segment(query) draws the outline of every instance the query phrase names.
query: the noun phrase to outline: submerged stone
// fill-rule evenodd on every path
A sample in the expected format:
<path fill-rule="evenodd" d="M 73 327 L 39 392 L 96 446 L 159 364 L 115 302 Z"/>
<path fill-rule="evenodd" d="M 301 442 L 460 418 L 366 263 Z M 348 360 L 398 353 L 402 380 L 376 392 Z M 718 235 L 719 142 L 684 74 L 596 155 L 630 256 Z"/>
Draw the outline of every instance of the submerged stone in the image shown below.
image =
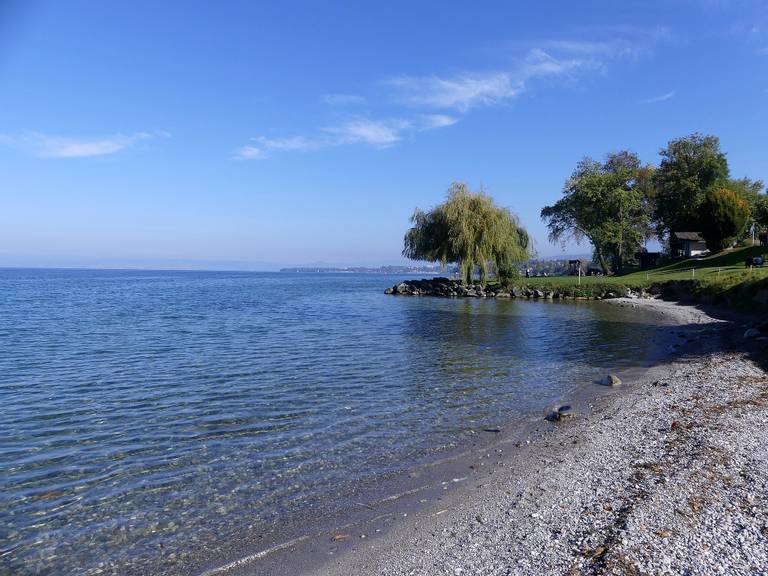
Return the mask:
<path fill-rule="evenodd" d="M 619 377 L 614 374 L 610 374 L 601 379 L 601 384 L 612 387 L 616 387 L 622 385 L 622 381 Z"/>
<path fill-rule="evenodd" d="M 756 328 L 750 328 L 744 332 L 744 339 L 748 339 L 757 338 L 761 336 L 761 331 Z"/>

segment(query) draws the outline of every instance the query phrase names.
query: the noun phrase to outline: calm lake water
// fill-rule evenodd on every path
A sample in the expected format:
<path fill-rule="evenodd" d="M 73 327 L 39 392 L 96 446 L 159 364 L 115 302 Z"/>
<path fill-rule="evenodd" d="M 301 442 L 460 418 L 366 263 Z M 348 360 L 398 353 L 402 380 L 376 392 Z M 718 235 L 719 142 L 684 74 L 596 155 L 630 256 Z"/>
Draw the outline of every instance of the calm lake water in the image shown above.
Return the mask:
<path fill-rule="evenodd" d="M 477 428 L 501 425 L 518 415 L 541 411 L 547 404 L 610 369 L 637 365 L 647 358 L 658 330 L 630 310 L 604 304 L 446 299 L 384 296 L 383 289 L 403 278 L 378 275 L 18 270 L 0 270 L 0 573 L 68 575 L 183 572 L 210 546 L 245 533 L 267 532 L 358 481 L 411 466 L 455 445 Z"/>

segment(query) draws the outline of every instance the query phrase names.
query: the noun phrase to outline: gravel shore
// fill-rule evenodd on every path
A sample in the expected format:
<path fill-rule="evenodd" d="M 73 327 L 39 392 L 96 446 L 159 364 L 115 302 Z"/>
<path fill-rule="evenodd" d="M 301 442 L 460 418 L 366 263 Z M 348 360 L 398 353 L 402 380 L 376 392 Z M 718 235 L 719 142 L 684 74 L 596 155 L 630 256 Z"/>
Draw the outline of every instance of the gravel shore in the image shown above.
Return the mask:
<path fill-rule="evenodd" d="M 613 305 L 642 307 L 681 324 L 680 341 L 673 361 L 655 367 L 617 393 L 601 399 L 594 410 L 550 424 L 548 430 L 508 449 L 501 444 L 488 449 L 467 472 L 465 485 L 429 502 L 381 535 L 349 534 L 360 542 L 313 572 L 318 575 L 467 575 L 624 574 L 747 575 L 768 574 L 768 376 L 754 360 L 756 350 L 766 342 L 738 343 L 740 327 L 728 329 L 697 309 L 658 301 L 616 300 Z"/>

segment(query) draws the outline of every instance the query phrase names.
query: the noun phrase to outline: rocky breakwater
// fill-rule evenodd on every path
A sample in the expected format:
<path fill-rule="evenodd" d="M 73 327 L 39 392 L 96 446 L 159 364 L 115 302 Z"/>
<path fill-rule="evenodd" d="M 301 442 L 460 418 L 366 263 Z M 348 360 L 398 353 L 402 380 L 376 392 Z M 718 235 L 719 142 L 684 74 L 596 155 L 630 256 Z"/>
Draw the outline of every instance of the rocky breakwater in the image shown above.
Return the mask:
<path fill-rule="evenodd" d="M 571 286 L 560 288 L 540 288 L 525 286 L 504 286 L 496 284 L 487 285 L 477 284 L 465 284 L 458 280 L 440 277 L 430 279 L 410 280 L 401 282 L 392 287 L 385 290 L 385 294 L 417 296 L 495 298 L 557 299 L 606 299 L 622 297 L 650 297 L 652 294 L 620 287 L 610 288 L 597 288 L 591 287 L 584 289 Z"/>

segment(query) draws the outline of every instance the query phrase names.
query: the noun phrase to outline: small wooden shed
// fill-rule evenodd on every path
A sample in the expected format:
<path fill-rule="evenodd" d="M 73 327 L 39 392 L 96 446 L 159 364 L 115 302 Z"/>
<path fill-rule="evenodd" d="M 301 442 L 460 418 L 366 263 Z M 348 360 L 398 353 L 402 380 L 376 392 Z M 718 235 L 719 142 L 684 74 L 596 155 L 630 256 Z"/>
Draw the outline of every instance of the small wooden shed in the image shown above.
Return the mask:
<path fill-rule="evenodd" d="M 673 232 L 670 245 L 672 254 L 676 257 L 686 257 L 688 258 L 701 255 L 707 251 L 706 242 L 699 232 Z"/>

